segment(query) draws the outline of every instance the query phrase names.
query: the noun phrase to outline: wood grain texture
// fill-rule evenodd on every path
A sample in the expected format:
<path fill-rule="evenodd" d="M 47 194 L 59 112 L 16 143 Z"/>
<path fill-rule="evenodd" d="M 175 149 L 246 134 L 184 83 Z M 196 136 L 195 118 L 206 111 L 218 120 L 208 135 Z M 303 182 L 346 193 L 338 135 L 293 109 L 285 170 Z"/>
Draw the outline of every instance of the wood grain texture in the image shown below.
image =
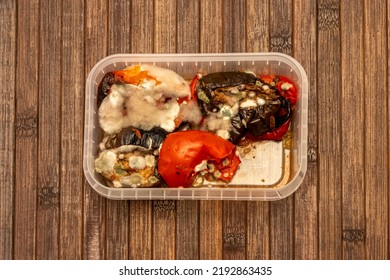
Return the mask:
<path fill-rule="evenodd" d="M 101 196 L 84 180 L 84 199 L 83 204 L 84 208 L 83 231 L 83 258 L 96 260 L 99 259 L 105 259 L 106 221 L 106 199 Z M 85 57 L 84 55 L 85 71 L 85 79 L 95 64 L 107 54 L 108 30 L 108 24 L 107 20 L 100 20 L 108 16 L 108 5 L 107 0 L 94 0 L 85 2 L 85 16 L 84 37 Z"/>
<path fill-rule="evenodd" d="M 38 108 L 39 42 L 39 1 L 21 1 L 18 2 L 17 17 L 17 24 L 18 28 L 16 52 L 16 86 L 15 147 L 15 183 L 14 228 L 14 246 L 13 259 L 36 259 L 36 249 L 35 242 L 37 223 L 36 209 L 37 193 L 37 167 L 38 120 Z"/>
<path fill-rule="evenodd" d="M 61 185 L 60 200 L 60 219 L 59 258 L 77 260 L 82 259 L 83 213 L 83 174 L 77 163 L 83 161 L 83 128 L 80 124 L 80 120 L 84 119 L 84 102 L 85 90 L 84 83 L 85 79 L 84 70 L 80 65 L 84 65 L 84 3 L 80 1 L 73 1 L 63 1 L 62 12 L 63 17 L 62 22 L 62 55 L 63 59 L 62 64 L 62 81 L 61 118 L 61 144 L 60 181 Z M 79 13 L 74 13 L 74 11 L 83 11 Z"/>
<path fill-rule="evenodd" d="M 270 26 L 269 8 L 270 2 L 269 0 L 265 1 L 247 0 L 246 3 L 245 13 L 246 23 L 246 52 L 266 52 L 269 50 L 270 40 L 269 36 Z"/>
<path fill-rule="evenodd" d="M 223 52 L 245 52 L 245 44 L 246 28 L 245 30 L 246 22 L 246 10 L 245 1 L 224 0 L 222 7 L 222 30 L 223 34 L 222 38 L 223 46 Z"/>
<path fill-rule="evenodd" d="M 293 20 L 293 55 L 301 64 L 307 73 L 308 79 L 308 109 L 308 164 L 306 177 L 302 184 L 296 192 L 294 200 L 294 259 L 305 260 L 312 260 L 318 259 L 318 168 L 317 153 L 318 155 L 317 138 L 317 125 L 318 121 L 317 104 L 317 77 L 316 72 L 317 58 L 316 54 L 317 40 L 316 12 L 317 8 L 315 1 L 293 1 L 293 8 L 294 13 Z"/>
<path fill-rule="evenodd" d="M 199 258 L 205 260 L 222 259 L 222 249 L 223 245 L 222 232 L 222 201 L 200 201 L 199 218 Z M 200 37 L 199 41 L 200 52 L 207 53 L 222 52 L 222 0 L 208 0 L 200 2 Z"/>
<path fill-rule="evenodd" d="M 222 201 L 201 201 L 200 205 L 199 222 L 199 258 L 202 260 L 220 260 L 223 258 L 222 247 L 223 249 L 222 228 Z"/>
<path fill-rule="evenodd" d="M 278 0 L 274 1 L 270 1 L 270 50 L 272 51 L 279 52 L 291 55 L 292 51 L 292 0 Z"/>
<path fill-rule="evenodd" d="M 388 259 L 389 255 L 389 228 L 385 226 L 389 221 L 389 177 L 388 138 L 388 125 L 384 125 L 384 120 L 388 120 L 388 99 L 389 93 L 386 82 L 388 77 L 386 61 L 387 51 L 387 40 L 386 36 L 387 32 L 386 17 L 386 1 L 374 1 L 376 2 L 365 1 L 364 4 L 365 15 L 364 20 L 364 47 L 365 53 L 364 64 L 365 86 L 364 104 L 365 106 L 365 175 L 366 197 L 366 241 L 367 259 Z"/>
<path fill-rule="evenodd" d="M 341 129 L 342 159 L 341 163 L 342 167 L 342 206 L 343 212 L 342 216 L 343 220 L 343 259 L 365 259 L 365 211 L 364 158 L 364 129 L 359 124 L 364 123 L 364 90 L 363 27 L 360 23 L 363 21 L 363 1 L 353 1 L 353 5 L 349 2 L 345 1 L 341 1 L 340 9 L 341 33 L 341 54 L 342 62 L 341 73 L 342 77 L 341 82 L 341 109 L 342 113 L 341 120 Z M 353 107 L 355 112 L 351 114 L 346 113 Z M 344 143 L 350 143 L 346 147 Z M 356 239 L 354 236 L 360 236 Z"/>
<path fill-rule="evenodd" d="M 153 246 L 153 253 L 152 258 L 156 260 L 171 260 L 176 259 L 176 226 L 176 202 L 172 200 L 154 200 L 153 203 L 153 240 L 152 238 Z"/>
<path fill-rule="evenodd" d="M 176 205 L 176 201 L 171 201 L 153 201 L 153 237 L 152 241 L 153 245 L 153 259 L 163 259 L 168 260 L 176 258 L 176 215 L 177 211 Z M 156 0 L 154 8 L 154 22 L 155 26 L 154 33 L 154 52 L 159 53 L 174 53 L 177 49 L 177 2 L 172 0 L 166 1 L 160 0 Z"/>
<path fill-rule="evenodd" d="M 37 259 L 59 259 L 59 246 L 58 242 L 59 234 L 59 212 L 60 180 L 59 173 L 60 149 L 61 105 L 61 95 L 62 71 L 61 67 L 62 63 L 61 52 L 62 28 L 61 24 L 62 20 L 62 5 L 53 1 L 42 0 L 40 4 L 40 42 L 39 49 L 40 53 L 39 68 L 39 117 L 38 121 L 39 125 L 38 134 L 38 159 L 37 214 L 39 218 L 37 221 Z"/>
<path fill-rule="evenodd" d="M 199 38 L 200 46 L 200 52 L 207 53 L 222 52 L 223 46 L 222 28 L 223 20 L 222 21 L 223 16 L 222 12 L 223 2 L 222 0 L 205 0 L 200 2 L 200 40 Z"/>
<path fill-rule="evenodd" d="M 271 250 L 270 259 L 292 259 L 294 254 L 293 247 L 294 241 L 293 237 L 294 231 L 294 223 L 293 219 L 294 207 L 294 201 L 293 196 L 288 197 L 288 198 L 270 203 L 270 222 Z M 292 54 L 292 37 L 292 1 L 290 0 L 270 1 L 270 51 L 280 52 L 288 54 Z"/>
<path fill-rule="evenodd" d="M 247 226 L 246 257 L 248 259 L 270 259 L 270 241 L 269 212 L 270 202 L 248 202 L 247 207 Z M 260 1 L 250 0 L 246 2 L 246 52 L 268 52 L 270 43 L 269 36 L 269 1 Z"/>
<path fill-rule="evenodd" d="M 318 122 L 318 131 L 321 131 L 321 135 L 318 139 L 319 189 L 319 259 L 342 259 L 342 234 L 341 230 L 342 226 L 341 199 L 341 145 L 340 141 L 341 131 L 340 125 L 341 121 L 340 110 L 341 89 L 340 78 L 341 71 L 340 66 L 340 30 L 339 1 L 320 0 L 317 7 L 318 11 L 317 27 L 318 29 L 317 70 Z"/>
<path fill-rule="evenodd" d="M 1 1 L 0 6 L 0 84 L 2 86 L 0 89 L 0 205 L 3 205 L 0 209 L 0 260 L 9 260 L 13 258 L 13 252 L 9 248 L 13 248 L 13 223 L 14 215 L 13 211 L 14 191 L 14 175 L 15 170 L 14 163 L 15 135 L 14 131 L 15 123 L 15 82 L 16 54 L 15 48 L 16 46 L 16 6 L 14 1 Z"/>
<path fill-rule="evenodd" d="M 177 5 L 176 1 L 172 0 L 154 0 L 154 26 L 155 24 L 154 33 L 154 52 L 159 53 L 175 53 L 177 46 Z"/>
<path fill-rule="evenodd" d="M 130 259 L 152 259 L 152 224 L 153 220 L 152 201 L 130 201 L 130 218 L 129 227 L 130 225 L 129 256 Z M 154 40 L 153 33 L 154 28 L 153 21 L 154 5 L 153 1 L 146 1 L 140 0 L 138 1 L 132 1 L 131 6 L 131 49 L 133 53 L 152 53 Z"/>

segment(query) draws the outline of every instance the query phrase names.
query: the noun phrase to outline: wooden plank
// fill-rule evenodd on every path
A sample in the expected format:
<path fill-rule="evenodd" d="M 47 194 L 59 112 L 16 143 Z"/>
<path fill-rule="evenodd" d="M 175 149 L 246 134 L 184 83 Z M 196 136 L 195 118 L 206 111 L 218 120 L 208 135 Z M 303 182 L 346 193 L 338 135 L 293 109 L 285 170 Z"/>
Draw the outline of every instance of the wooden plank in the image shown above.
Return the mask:
<path fill-rule="evenodd" d="M 154 52 L 159 53 L 168 53 L 175 52 L 177 47 L 177 27 L 176 22 L 177 18 L 176 14 L 177 10 L 176 0 L 155 0 L 154 3 Z"/>
<path fill-rule="evenodd" d="M 322 134 L 318 139 L 319 183 L 319 259 L 342 259 L 342 238 L 341 187 L 341 148 L 340 137 L 341 133 L 340 122 L 340 93 L 341 86 L 339 77 L 341 72 L 340 67 L 340 30 L 339 1 L 329 0 L 320 0 L 318 3 L 318 17 L 317 21 L 318 27 L 317 72 L 317 77 L 318 117 L 318 131 Z"/>
<path fill-rule="evenodd" d="M 199 201 L 177 201 L 176 206 L 177 212 L 176 225 L 176 259 L 199 259 Z M 180 38 L 177 42 L 177 53 L 195 53 L 199 51 L 199 1 L 193 0 L 189 1 L 183 0 L 177 0 L 177 37 Z"/>
<path fill-rule="evenodd" d="M 199 218 L 199 258 L 208 260 L 217 259 L 222 259 L 222 249 L 223 245 L 222 232 L 222 201 L 200 201 Z M 222 0 L 207 0 L 200 3 L 200 52 L 210 53 L 217 52 L 222 52 Z"/>
<path fill-rule="evenodd" d="M 223 208 L 223 259 L 245 259 L 246 255 L 246 227 L 247 203 L 243 201 L 223 201 Z M 222 15 L 224 20 L 222 28 L 223 34 L 223 52 L 245 52 L 245 39 L 246 9 L 244 1 L 223 1 Z M 229 15 L 236 15 L 233 17 Z"/>
<path fill-rule="evenodd" d="M 130 201 L 130 224 L 129 259 L 135 259 L 148 260 L 152 258 L 152 212 L 152 201 Z M 153 14 L 154 10 L 152 1 L 136 0 L 138 1 L 132 1 L 131 12 L 132 13 L 131 20 L 131 48 L 133 53 L 153 53 Z"/>
<path fill-rule="evenodd" d="M 15 197 L 14 220 L 14 259 L 35 259 L 36 255 L 36 246 L 35 242 L 36 232 L 36 209 L 37 165 L 38 109 L 38 78 L 39 30 L 39 1 L 25 1 L 21 0 L 18 2 L 17 17 L 17 25 L 18 27 L 16 52 L 16 89 L 15 150 L 15 174 L 23 174 L 23 176 L 15 176 Z"/>
<path fill-rule="evenodd" d="M 14 1 L 2 1 L 0 4 L 0 85 L 3 85 L 0 89 L 0 188 L 0 260 L 13 259 L 13 223 L 14 215 L 13 211 L 14 191 L 14 173 L 15 169 L 14 164 L 15 135 L 14 131 L 15 123 L 15 74 L 16 54 L 15 50 L 16 44 L 16 6 Z"/>
<path fill-rule="evenodd" d="M 270 233 L 271 239 L 270 250 L 272 259 L 293 259 L 293 254 L 294 242 L 293 238 L 294 228 L 293 220 L 294 206 L 294 197 L 291 196 L 282 200 L 273 202 L 270 203 Z M 279 0 L 270 2 L 270 51 L 280 52 L 288 54 L 292 54 L 292 0 Z"/>
<path fill-rule="evenodd" d="M 269 210 L 270 202 L 248 202 L 247 209 L 247 231 L 246 254 L 246 259 L 270 259 L 270 243 Z M 267 52 L 269 49 L 269 1 L 246 0 L 246 28 L 247 32 L 246 37 L 246 52 Z"/>
<path fill-rule="evenodd" d="M 84 65 L 84 5 L 82 1 L 73 1 L 63 1 L 62 39 L 62 73 L 64 73 L 62 80 L 61 119 L 62 117 L 61 128 L 61 168 L 60 181 L 61 185 L 60 198 L 60 236 L 59 241 L 60 245 L 59 258 L 77 260 L 82 259 L 82 245 L 83 233 L 82 229 L 83 221 L 83 179 L 84 175 L 79 163 L 83 162 L 83 126 L 79 125 L 84 122 L 84 107 L 85 85 L 84 69 L 79 65 Z"/>
<path fill-rule="evenodd" d="M 61 114 L 61 84 L 62 80 L 61 63 L 61 35 L 62 5 L 53 1 L 44 0 L 40 2 L 40 44 L 39 49 L 40 53 L 39 68 L 39 107 L 38 152 L 37 163 L 38 167 L 37 204 L 37 259 L 59 259 L 59 246 L 58 242 L 59 234 L 59 203 L 60 183 L 59 185 L 60 140 Z"/>
<path fill-rule="evenodd" d="M 129 241 L 129 201 L 119 201 L 107 200 L 106 234 L 106 250 L 107 248 L 106 257 L 108 259 L 128 259 Z M 108 31 L 109 37 L 108 50 L 109 54 L 122 53 L 131 53 L 131 48 L 130 35 L 131 27 L 129 23 L 131 22 L 131 2 L 122 0 L 120 1 L 109 1 L 109 16 Z"/>
<path fill-rule="evenodd" d="M 365 55 L 364 60 L 365 92 L 364 98 L 365 114 L 365 120 L 364 124 L 365 128 L 365 175 L 366 197 L 366 239 L 367 259 L 389 259 L 389 230 L 388 226 L 389 220 L 389 188 L 388 135 L 389 124 L 385 125 L 383 120 L 388 120 L 388 100 L 389 92 L 387 80 L 388 76 L 386 63 L 388 52 L 387 40 L 386 9 L 386 1 L 364 1 L 364 8 L 365 12 L 364 17 L 364 45 Z"/>
<path fill-rule="evenodd" d="M 175 201 L 171 200 L 154 200 L 153 203 L 153 234 L 152 238 L 153 242 L 153 253 L 152 258 L 156 260 L 171 260 L 176 259 L 176 250 L 175 246 L 176 242 L 176 205 Z"/>
<path fill-rule="evenodd" d="M 176 201 L 153 201 L 153 235 L 152 239 L 153 247 L 153 259 L 176 259 Z M 154 1 L 154 52 L 159 53 L 171 53 L 176 51 L 176 46 L 177 27 L 176 23 L 177 15 L 176 16 L 177 10 L 176 1 L 172 0 L 167 1 L 159 0 Z"/>
<path fill-rule="evenodd" d="M 317 125 L 318 121 L 316 67 L 316 46 L 317 42 L 316 37 L 316 11 L 317 9 L 315 1 L 294 1 L 293 12 L 293 55 L 299 61 L 306 71 L 308 78 L 309 87 L 308 116 L 308 164 L 306 177 L 302 184 L 296 192 L 294 201 L 295 205 L 294 218 L 295 223 L 294 242 L 294 259 L 312 260 L 318 259 L 318 183 L 318 165 L 317 156 L 318 152 L 317 141 Z"/>
<path fill-rule="evenodd" d="M 85 182 L 84 195 L 84 223 L 83 259 L 105 259 L 106 218 L 106 199 L 101 196 Z M 85 31 L 84 35 L 85 57 L 85 78 L 96 63 L 101 59 L 106 56 L 107 52 L 108 32 L 108 20 L 107 22 L 108 13 L 107 9 L 108 5 L 107 0 L 94 0 L 85 2 Z"/>
<path fill-rule="evenodd" d="M 222 16 L 223 0 L 205 0 L 200 2 L 200 52 L 207 53 L 222 52 L 223 49 L 222 44 L 223 41 L 222 36 Z"/>
<path fill-rule="evenodd" d="M 292 0 L 278 0 L 276 1 L 271 1 L 270 4 L 270 50 L 272 51 L 279 52 L 291 55 L 292 51 Z"/>
<path fill-rule="evenodd" d="M 270 23 L 269 12 L 270 2 L 269 0 L 265 1 L 247 0 L 246 3 L 246 7 L 245 11 L 246 15 L 246 52 L 268 52 L 270 43 L 269 32 L 270 32 L 269 27 Z"/>
<path fill-rule="evenodd" d="M 342 77 L 341 82 L 341 91 L 342 97 L 341 102 L 342 120 L 341 118 L 342 158 L 342 193 L 343 215 L 343 259 L 365 259 L 365 219 L 364 215 L 365 203 L 364 168 L 364 130 L 357 123 L 364 123 L 364 71 L 363 46 L 364 42 L 363 37 L 363 1 L 353 1 L 353 5 L 350 1 L 341 1 L 340 10 L 341 32 L 341 73 Z M 352 108 L 353 114 L 350 113 Z"/>
<path fill-rule="evenodd" d="M 246 12 L 245 1 L 224 0 L 222 10 L 223 23 L 222 27 L 223 37 L 222 41 L 223 43 L 223 52 L 245 52 L 246 20 Z"/>
<path fill-rule="evenodd" d="M 256 260 L 261 259 L 261 260 L 270 259 L 270 240 L 272 239 L 270 233 L 270 202 L 248 202 L 247 211 L 247 238 L 246 255 L 246 259 Z"/>
<path fill-rule="evenodd" d="M 222 255 L 223 242 L 222 235 L 222 201 L 200 201 L 199 228 L 199 259 L 206 260 L 221 260 L 223 256 Z"/>

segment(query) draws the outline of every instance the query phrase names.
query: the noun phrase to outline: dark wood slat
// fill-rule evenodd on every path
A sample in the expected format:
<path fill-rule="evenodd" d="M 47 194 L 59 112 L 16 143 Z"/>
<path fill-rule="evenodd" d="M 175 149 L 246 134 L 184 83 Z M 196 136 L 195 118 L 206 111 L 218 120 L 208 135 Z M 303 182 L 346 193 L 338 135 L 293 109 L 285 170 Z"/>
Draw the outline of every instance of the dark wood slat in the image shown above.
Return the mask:
<path fill-rule="evenodd" d="M 320 0 L 318 3 L 318 17 L 317 21 L 318 35 L 317 64 L 317 69 L 318 125 L 318 131 L 322 134 L 318 139 L 319 189 L 319 259 L 342 259 L 342 240 L 341 185 L 341 148 L 340 137 L 341 133 L 340 122 L 340 98 L 341 100 L 340 87 L 340 32 L 339 1 Z"/>
<path fill-rule="evenodd" d="M 17 35 L 16 88 L 15 151 L 15 174 L 19 174 L 15 178 L 14 241 L 14 259 L 35 259 L 36 253 L 35 239 L 36 235 L 36 202 L 37 172 L 36 167 L 38 134 L 38 83 L 39 23 L 39 1 L 21 1 L 18 2 L 17 21 L 18 31 Z"/>
<path fill-rule="evenodd" d="M 270 50 L 272 51 L 279 52 L 291 55 L 292 51 L 292 0 L 279 0 L 275 1 L 270 1 Z"/>
<path fill-rule="evenodd" d="M 222 251 L 223 246 L 222 231 L 222 215 L 223 207 L 222 201 L 201 201 L 200 204 L 199 224 L 200 222 L 199 231 L 199 258 L 203 260 L 220 260 L 223 258 Z"/>
<path fill-rule="evenodd" d="M 246 22 L 246 18 L 245 1 L 223 0 L 222 12 L 223 26 L 222 24 L 223 40 L 223 52 L 245 52 L 245 44 L 246 28 L 245 30 Z"/>
<path fill-rule="evenodd" d="M 176 206 L 177 212 L 176 225 L 176 259 L 199 259 L 199 201 L 177 201 Z M 177 39 L 177 53 L 194 53 L 198 52 L 199 48 L 199 1 L 193 1 L 177 0 L 177 37 L 181 39 Z"/>
<path fill-rule="evenodd" d="M 152 222 L 153 214 L 151 201 L 130 201 L 130 238 L 129 259 L 152 259 Z M 148 1 L 138 0 L 136 1 L 132 1 L 131 12 L 132 13 L 131 20 L 132 31 L 131 34 L 131 48 L 133 53 L 153 53 L 153 14 L 154 10 L 153 1 Z"/>
<path fill-rule="evenodd" d="M 195 0 L 185 1 L 187 0 L 177 0 L 177 53 L 197 53 L 199 50 L 199 44 L 200 28 L 199 19 L 200 5 L 199 1 Z"/>
<path fill-rule="evenodd" d="M 270 234 L 270 207 L 269 202 L 248 202 L 247 209 L 247 236 L 246 259 L 256 260 L 254 259 L 270 259 L 270 240 L 273 238 Z"/>
<path fill-rule="evenodd" d="M 107 200 L 106 234 L 107 249 L 106 256 L 107 259 L 127 259 L 129 254 L 128 250 L 129 246 L 129 201 L 121 201 Z M 108 50 L 109 54 L 122 53 L 131 53 L 131 45 L 130 38 L 131 28 L 130 24 L 131 20 L 131 2 L 122 0 L 120 1 L 109 1 L 109 25 L 108 31 L 109 37 Z"/>
<path fill-rule="evenodd" d="M 388 119 L 389 109 L 388 104 L 389 92 L 387 80 L 388 76 L 388 71 L 386 63 L 388 46 L 386 35 L 387 35 L 386 1 L 365 1 L 364 4 L 365 15 L 364 20 L 364 48 L 365 52 L 364 63 L 365 89 L 364 103 L 365 109 L 365 175 L 366 197 L 366 239 L 367 259 L 389 259 L 389 253 L 389 158 L 388 135 L 389 123 L 385 126 L 384 121 Z"/>
<path fill-rule="evenodd" d="M 152 239 L 153 247 L 153 259 L 176 259 L 176 201 L 153 201 L 153 235 Z M 177 23 L 177 3 L 173 0 L 166 1 L 160 0 L 156 0 L 154 3 L 154 52 L 159 53 L 174 53 L 177 49 Z"/>
<path fill-rule="evenodd" d="M 292 259 L 293 255 L 294 241 L 293 237 L 294 229 L 293 217 L 294 209 L 294 200 L 293 195 L 282 200 L 273 202 L 270 203 L 270 230 L 271 242 L 270 246 L 272 259 Z M 280 52 L 288 54 L 292 53 L 292 0 L 279 0 L 270 2 L 270 51 Z"/>
<path fill-rule="evenodd" d="M 84 214 L 83 229 L 84 235 L 83 242 L 84 246 L 83 255 L 83 259 L 105 259 L 106 219 L 106 199 L 101 196 L 96 192 L 85 181 L 84 196 Z M 107 9 L 108 5 L 107 0 L 94 0 L 85 2 L 85 30 L 84 34 L 85 60 L 85 78 L 96 63 L 107 54 L 108 30 L 107 21 L 108 13 Z"/>
<path fill-rule="evenodd" d="M 223 259 L 245 259 L 246 255 L 246 209 L 247 203 L 243 201 L 224 201 L 223 204 Z M 223 52 L 245 52 L 245 39 L 246 9 L 244 1 L 224 1 L 222 9 L 223 23 L 222 27 L 223 35 Z"/>
<path fill-rule="evenodd" d="M 15 135 L 14 136 L 15 118 L 15 77 L 16 55 L 15 49 L 16 47 L 16 6 L 14 1 L 2 1 L 0 4 L 0 85 L 2 85 L 0 89 L 0 186 L 0 260 L 12 259 L 13 237 L 13 223 L 14 215 L 13 211 L 14 191 L 14 174 L 15 170 L 14 163 Z"/>
<path fill-rule="evenodd" d="M 199 201 L 178 201 L 176 205 L 176 212 L 177 216 L 176 221 L 176 259 L 181 260 L 195 260 L 199 259 Z"/>
<path fill-rule="evenodd" d="M 309 99 L 308 104 L 309 108 L 308 119 L 308 166 L 305 180 L 296 192 L 295 195 L 294 227 L 295 231 L 294 238 L 294 259 L 309 260 L 318 259 L 318 184 L 318 165 L 317 156 L 318 152 L 317 147 L 317 126 L 318 118 L 317 109 L 316 52 L 316 5 L 315 1 L 294 1 L 293 30 L 293 55 L 299 61 L 306 71 L 308 77 L 309 87 Z"/>
<path fill-rule="evenodd" d="M 343 193 L 342 197 L 343 211 L 343 259 L 365 259 L 365 245 L 364 241 L 365 233 L 365 212 L 364 159 L 364 131 L 361 126 L 355 124 L 364 122 L 364 89 L 363 28 L 363 1 L 354 1 L 353 5 L 341 0 L 340 12 L 341 30 L 341 39 L 342 77 L 341 81 L 342 87 L 342 97 L 341 101 L 342 119 L 341 127 L 342 133 L 342 185 Z M 353 108 L 353 114 L 347 113 Z"/>
<path fill-rule="evenodd" d="M 84 121 L 84 110 L 85 80 L 84 69 L 79 65 L 84 65 L 84 4 L 80 1 L 63 1 L 62 39 L 62 74 L 62 88 L 61 113 L 62 117 L 61 130 L 61 171 L 60 218 L 59 259 L 82 259 L 82 243 L 83 233 L 82 229 L 83 217 L 83 172 L 77 163 L 83 162 L 83 126 L 79 125 Z"/>
<path fill-rule="evenodd" d="M 61 32 L 62 10 L 62 5 L 54 1 L 42 0 L 40 3 L 40 44 L 39 49 L 40 53 L 39 68 L 39 104 L 38 154 L 37 161 L 38 167 L 37 204 L 37 259 L 59 259 L 59 246 L 58 242 L 59 234 L 59 208 L 60 180 L 59 174 L 60 150 L 60 137 L 61 117 L 60 113 L 61 109 L 61 86 L 62 78 L 61 65 L 62 61 L 61 56 L 61 44 L 62 36 Z"/>
<path fill-rule="evenodd" d="M 154 52 L 159 53 L 168 53 L 175 52 L 177 47 L 177 23 L 176 25 L 177 17 L 176 13 L 177 11 L 177 4 L 175 0 L 155 0 L 154 3 L 155 4 L 154 9 Z"/>
<path fill-rule="evenodd" d="M 223 0 L 205 0 L 200 2 L 200 52 L 207 53 L 222 52 L 223 48 L 222 45 L 223 41 L 222 36 L 222 14 Z"/>
<path fill-rule="evenodd" d="M 222 232 L 222 201 L 200 201 L 199 218 L 199 255 L 200 259 L 205 259 L 209 260 L 216 259 L 222 259 L 222 249 L 223 245 Z M 222 0 L 208 0 L 200 2 L 200 52 L 209 53 L 218 52 L 222 52 Z"/>
<path fill-rule="evenodd" d="M 247 209 L 247 232 L 246 259 L 270 259 L 269 210 L 270 202 L 248 202 Z M 269 1 L 246 0 L 246 28 L 247 32 L 246 37 L 246 52 L 267 52 L 269 49 Z"/>
<path fill-rule="evenodd" d="M 267 52 L 269 49 L 270 40 L 269 35 L 270 30 L 269 29 L 270 22 L 269 21 L 269 6 L 270 0 L 265 1 L 247 0 L 245 12 L 246 16 L 246 52 Z"/>
<path fill-rule="evenodd" d="M 176 202 L 172 200 L 154 200 L 153 205 L 153 254 L 152 258 L 156 260 L 171 260 L 176 259 L 176 250 L 175 246 L 176 242 Z"/>

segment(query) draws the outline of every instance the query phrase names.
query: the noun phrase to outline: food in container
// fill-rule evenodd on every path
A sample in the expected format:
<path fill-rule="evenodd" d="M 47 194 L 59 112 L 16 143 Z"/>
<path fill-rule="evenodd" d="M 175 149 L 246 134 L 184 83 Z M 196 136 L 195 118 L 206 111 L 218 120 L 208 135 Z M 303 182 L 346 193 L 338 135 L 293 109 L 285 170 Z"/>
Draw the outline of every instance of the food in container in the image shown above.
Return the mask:
<path fill-rule="evenodd" d="M 116 55 L 100 61 L 91 72 L 87 81 L 85 153 L 84 168 L 87 179 L 100 194 L 113 199 L 225 199 L 248 200 L 273 200 L 282 198 L 291 193 L 298 187 L 303 178 L 306 169 L 307 107 L 307 79 L 301 66 L 291 57 L 280 54 L 204 54 L 154 55 Z M 164 188 L 167 180 L 162 177 L 157 167 L 161 151 L 165 141 L 179 130 L 183 130 L 187 133 L 203 131 L 225 139 L 235 147 L 234 155 L 238 156 L 239 164 L 227 182 L 215 177 L 213 173 L 215 165 L 203 160 L 191 167 L 197 170 L 196 176 L 184 184 L 186 188 Z M 132 176 L 132 180 L 116 179 L 122 184 L 107 183 L 94 167 L 97 160 L 99 168 L 102 153 L 106 158 L 109 152 L 116 152 L 121 161 L 119 165 L 111 161 L 112 170 L 128 176 L 143 170 L 131 170 L 129 162 L 147 168 L 144 159 L 148 154 L 149 164 L 155 159 L 153 172 L 144 172 L 152 178 L 151 182 L 145 181 L 145 177 Z M 113 121 L 121 114 L 126 116 L 135 112 L 129 94 L 140 98 L 144 107 L 153 102 L 165 106 L 164 116 L 153 119 L 154 123 L 142 121 L 133 115 L 125 121 Z M 169 90 L 168 82 L 161 83 L 156 77 L 166 71 L 177 83 L 176 89 L 180 89 L 180 92 Z M 116 114 L 105 114 L 98 111 L 102 108 L 118 109 Z M 225 128 L 216 124 L 219 115 L 225 120 Z M 141 158 L 137 157 L 130 160 L 131 152 L 141 154 Z M 132 147 L 130 152 L 118 152 L 124 147 Z M 154 90 L 158 85 L 163 89 L 154 94 Z M 179 187 L 183 184 L 170 183 L 171 187 Z M 195 73 L 196 81 L 189 84 Z M 261 125 L 247 124 L 259 122 L 263 122 Z M 212 101 L 207 104 L 205 97 Z M 103 121 L 99 120 L 99 116 L 104 116 Z M 197 101 L 198 106 L 194 106 L 194 100 Z"/>

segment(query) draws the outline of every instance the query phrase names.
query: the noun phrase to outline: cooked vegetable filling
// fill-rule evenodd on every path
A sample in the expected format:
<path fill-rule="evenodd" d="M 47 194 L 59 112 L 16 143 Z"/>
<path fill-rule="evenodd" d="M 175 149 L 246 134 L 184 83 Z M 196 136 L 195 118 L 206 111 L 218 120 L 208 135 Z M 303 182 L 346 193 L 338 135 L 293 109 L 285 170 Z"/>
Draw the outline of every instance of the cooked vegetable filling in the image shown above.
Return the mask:
<path fill-rule="evenodd" d="M 226 184 L 231 181 L 239 167 L 241 162 L 235 146 L 248 141 L 281 140 L 289 129 L 290 121 L 298 96 L 294 83 L 286 77 L 273 75 L 257 75 L 253 73 L 232 71 L 211 73 L 203 76 L 198 73 L 190 83 L 173 71 L 155 66 L 143 64 L 107 73 L 103 78 L 98 88 L 97 97 L 99 124 L 104 133 L 99 149 L 99 154 L 95 161 L 95 170 L 103 176 L 111 187 L 149 187 L 156 186 L 179 187 L 202 186 L 206 181 Z"/>

